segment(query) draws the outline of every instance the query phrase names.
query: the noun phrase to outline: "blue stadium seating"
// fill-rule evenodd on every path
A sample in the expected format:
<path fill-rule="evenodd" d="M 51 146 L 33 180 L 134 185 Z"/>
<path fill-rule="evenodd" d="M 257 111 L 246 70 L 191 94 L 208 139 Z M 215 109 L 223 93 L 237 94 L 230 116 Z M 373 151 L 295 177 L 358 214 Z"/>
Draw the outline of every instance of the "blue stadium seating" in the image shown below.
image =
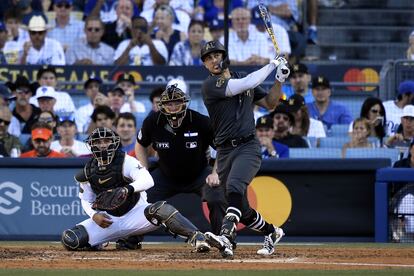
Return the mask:
<path fill-rule="evenodd" d="M 20 142 L 23 146 L 26 145 L 27 141 L 31 138 L 31 134 L 20 134 L 19 138 Z"/>
<path fill-rule="evenodd" d="M 345 158 L 388 158 L 391 160 L 392 164 L 399 159 L 400 155 L 400 151 L 399 149 L 391 148 L 351 148 L 346 150 L 345 154 Z"/>
<path fill-rule="evenodd" d="M 289 154 L 290 158 L 322 159 L 325 158 L 342 158 L 341 155 L 341 149 L 337 148 L 290 148 L 289 150 Z"/>
<path fill-rule="evenodd" d="M 334 136 L 332 137 L 320 138 L 319 145 L 320 148 L 342 148 L 342 147 L 345 143 L 349 142 L 351 138 L 348 136 Z"/>
<path fill-rule="evenodd" d="M 349 125 L 347 124 L 334 124 L 336 125 L 332 125 L 330 130 L 329 132 L 329 136 L 335 136 L 333 137 L 342 136 L 348 136 Z"/>

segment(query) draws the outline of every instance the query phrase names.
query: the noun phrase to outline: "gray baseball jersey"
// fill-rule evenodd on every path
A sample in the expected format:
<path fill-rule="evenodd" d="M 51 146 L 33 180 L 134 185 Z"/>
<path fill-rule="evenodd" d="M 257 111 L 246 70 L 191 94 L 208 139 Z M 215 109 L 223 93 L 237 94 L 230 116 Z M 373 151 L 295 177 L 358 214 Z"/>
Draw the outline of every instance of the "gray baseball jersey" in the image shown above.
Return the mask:
<path fill-rule="evenodd" d="M 213 126 L 215 139 L 214 141 L 216 145 L 219 145 L 230 139 L 241 137 L 246 137 L 255 133 L 255 123 L 253 113 L 254 103 L 267 95 L 266 91 L 259 86 L 253 89 L 250 89 L 238 95 L 230 97 L 225 95 L 226 87 L 229 80 L 217 75 L 211 75 L 203 82 L 202 91 L 203 100 L 207 108 Z M 232 72 L 232 78 L 242 78 L 245 76 L 240 73 Z"/>

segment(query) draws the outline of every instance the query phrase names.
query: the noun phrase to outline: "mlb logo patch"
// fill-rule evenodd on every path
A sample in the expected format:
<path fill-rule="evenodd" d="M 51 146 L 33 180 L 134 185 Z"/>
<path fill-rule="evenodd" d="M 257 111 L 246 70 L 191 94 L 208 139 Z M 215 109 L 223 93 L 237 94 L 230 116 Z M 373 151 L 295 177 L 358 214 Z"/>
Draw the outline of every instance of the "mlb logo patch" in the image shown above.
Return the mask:
<path fill-rule="evenodd" d="M 193 141 L 195 142 L 186 142 L 186 148 L 193 149 L 193 148 L 197 148 L 198 145 L 197 142 Z"/>

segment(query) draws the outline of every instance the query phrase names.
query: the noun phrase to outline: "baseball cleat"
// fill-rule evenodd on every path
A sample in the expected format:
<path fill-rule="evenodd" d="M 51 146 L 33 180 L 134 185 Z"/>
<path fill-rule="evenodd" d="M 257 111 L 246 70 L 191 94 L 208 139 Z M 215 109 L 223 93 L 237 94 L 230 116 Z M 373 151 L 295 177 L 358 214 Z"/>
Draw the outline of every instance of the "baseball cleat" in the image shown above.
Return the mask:
<path fill-rule="evenodd" d="M 208 243 L 212 246 L 219 249 L 220 252 L 223 258 L 229 258 L 233 257 L 233 248 L 232 244 L 228 238 L 224 236 L 218 236 L 210 232 L 206 232 L 205 235 Z"/>
<path fill-rule="evenodd" d="M 196 250 L 198 253 L 202 253 L 209 252 L 210 250 L 210 245 L 205 241 L 200 241 L 196 240 L 196 244 L 195 246 Z"/>
<path fill-rule="evenodd" d="M 201 253 L 209 252 L 210 250 L 210 246 L 206 240 L 206 236 L 203 233 L 196 231 L 193 236 L 190 240 L 190 244 L 195 247 L 196 251 L 196 252 Z"/>
<path fill-rule="evenodd" d="M 262 248 L 257 251 L 257 254 L 266 256 L 270 255 L 274 253 L 276 244 L 280 241 L 283 236 L 285 235 L 282 229 L 277 227 L 273 227 L 275 228 L 275 231 L 272 233 L 264 237 L 264 243 Z"/>

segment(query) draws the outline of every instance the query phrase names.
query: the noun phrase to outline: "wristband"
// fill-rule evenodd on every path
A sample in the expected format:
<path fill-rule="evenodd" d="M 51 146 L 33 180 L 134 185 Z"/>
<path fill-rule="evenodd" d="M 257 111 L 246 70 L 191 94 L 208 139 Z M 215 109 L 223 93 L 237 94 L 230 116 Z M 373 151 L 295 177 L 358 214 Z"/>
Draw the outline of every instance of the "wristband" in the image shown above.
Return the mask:
<path fill-rule="evenodd" d="M 135 191 L 133 186 L 129 185 L 126 186 L 126 187 L 128 190 L 128 194 L 129 196 L 133 194 Z"/>

